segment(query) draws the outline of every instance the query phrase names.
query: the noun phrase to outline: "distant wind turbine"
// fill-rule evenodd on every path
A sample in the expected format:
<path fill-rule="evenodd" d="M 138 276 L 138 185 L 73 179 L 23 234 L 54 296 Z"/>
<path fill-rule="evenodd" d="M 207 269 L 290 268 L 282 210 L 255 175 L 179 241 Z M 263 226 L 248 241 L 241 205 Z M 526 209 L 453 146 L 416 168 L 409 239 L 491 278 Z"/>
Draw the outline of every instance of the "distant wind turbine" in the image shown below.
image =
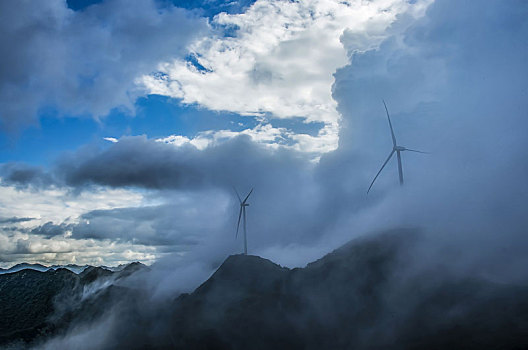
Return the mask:
<path fill-rule="evenodd" d="M 246 218 L 246 207 L 250 205 L 247 201 L 253 191 L 253 187 L 243 201 L 241 199 L 235 187 L 234 189 L 240 204 L 240 208 L 237 226 L 236 237 L 237 239 L 241 218 L 243 217 L 244 240 L 244 254 L 247 255 L 247 237 Z"/>
<path fill-rule="evenodd" d="M 414 152 L 427 154 L 427 152 L 420 151 L 406 148 L 407 147 L 399 146 L 398 147 L 395 135 L 393 129 L 389 114 L 386 104 L 384 100 L 382 100 L 385 108 L 390 128 L 393 144 L 393 148 L 391 152 L 386 160 L 372 181 L 367 191 L 367 195 L 368 194 L 374 183 L 377 178 L 388 162 L 395 153 L 397 154 L 398 166 L 399 177 L 400 185 L 403 185 L 404 182 L 403 177 L 403 173 L 401 157 L 401 152 L 405 151 L 409 151 Z"/>

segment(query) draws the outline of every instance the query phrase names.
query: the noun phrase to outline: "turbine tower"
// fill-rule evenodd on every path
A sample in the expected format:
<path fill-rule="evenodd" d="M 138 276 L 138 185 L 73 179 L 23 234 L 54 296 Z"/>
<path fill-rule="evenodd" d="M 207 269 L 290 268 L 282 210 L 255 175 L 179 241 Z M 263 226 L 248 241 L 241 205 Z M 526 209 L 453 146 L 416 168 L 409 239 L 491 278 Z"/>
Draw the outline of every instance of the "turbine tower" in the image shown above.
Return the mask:
<path fill-rule="evenodd" d="M 395 152 L 397 155 L 399 178 L 400 185 L 403 185 L 404 181 L 403 177 L 403 173 L 401 157 L 401 152 L 408 151 L 427 154 L 427 152 L 420 151 L 406 148 L 407 147 L 399 146 L 398 147 L 395 135 L 393 129 L 389 114 L 386 104 L 384 100 L 382 100 L 385 108 L 388 120 L 392 138 L 393 144 L 393 149 L 372 181 L 367 191 L 367 195 L 368 194 L 374 183 L 377 178 L 386 165 L 394 154 Z"/>
<path fill-rule="evenodd" d="M 237 226 L 236 235 L 236 239 L 238 235 L 241 218 L 243 217 L 244 240 L 244 255 L 247 255 L 247 237 L 246 218 L 246 208 L 250 204 L 246 202 L 253 191 L 253 187 L 251 190 L 242 202 L 241 198 L 235 188 L 234 189 L 240 204 L 240 208 Z"/>

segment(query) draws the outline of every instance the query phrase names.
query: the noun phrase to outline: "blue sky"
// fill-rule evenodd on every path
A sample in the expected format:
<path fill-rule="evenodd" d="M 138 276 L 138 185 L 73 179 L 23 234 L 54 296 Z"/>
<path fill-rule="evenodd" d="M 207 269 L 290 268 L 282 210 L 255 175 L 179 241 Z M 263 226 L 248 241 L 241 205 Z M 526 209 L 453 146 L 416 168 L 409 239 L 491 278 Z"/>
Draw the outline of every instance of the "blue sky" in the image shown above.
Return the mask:
<path fill-rule="evenodd" d="M 11 162 L 16 161 L 25 162 L 35 165 L 46 165 L 54 161 L 62 152 L 74 149 L 88 143 L 105 143 L 104 137 L 117 137 L 131 135 L 146 135 L 150 137 L 161 138 L 175 133 L 191 137 L 200 131 L 226 128 L 239 130 L 245 125 L 250 127 L 255 125 L 255 121 L 232 113 L 211 112 L 197 106 L 180 104 L 178 100 L 156 95 L 151 95 L 137 99 L 133 113 L 116 108 L 98 121 L 88 116 L 81 118 L 77 115 L 60 113 L 52 107 L 44 107 L 38 111 L 35 124 L 13 134 L 4 132 L 0 134 L 0 162 Z M 238 13 L 252 3 L 252 1 L 237 1 L 226 4 L 220 1 L 203 3 L 202 1 L 174 1 L 173 4 L 187 9 L 199 11 L 201 15 L 212 17 L 220 12 Z M 91 5 L 103 3 L 101 0 L 67 0 L 67 6 L 74 11 L 82 11 Z M 163 6 L 170 5 L 170 0 L 157 4 Z"/>
<path fill-rule="evenodd" d="M 345 242 L 368 232 L 404 225 L 419 226 L 440 234 L 438 244 L 475 241 L 474 232 L 482 233 L 475 258 L 499 256 L 498 245 L 510 252 L 528 245 L 519 233 L 526 223 L 520 208 L 526 208 L 526 123 L 528 8 L 524 1 L 459 2 L 452 0 L 384 0 L 343 2 L 335 0 L 176 1 L 134 0 L 74 1 L 0 2 L 0 42 L 5 49 L 0 71 L 0 265 L 9 266 L 22 261 L 56 264 L 66 263 L 115 265 L 136 260 L 151 264 L 199 261 L 205 266 L 241 249 L 241 242 L 232 236 L 238 208 L 232 186 L 244 193 L 255 187 L 248 215 L 251 230 L 250 251 L 289 266 L 301 266 Z M 405 147 L 430 151 L 431 155 L 403 154 L 405 186 L 399 187 L 395 160 L 389 162 L 367 197 L 365 191 L 392 147 L 382 100 L 386 100 L 398 139 Z M 505 262 L 519 256 L 512 253 Z"/>
<path fill-rule="evenodd" d="M 0 140 L 2 147 L 0 162 L 22 161 L 35 165 L 47 165 L 65 151 L 72 150 L 89 143 L 98 143 L 103 145 L 109 142 L 103 139 L 109 137 L 118 138 L 122 136 L 141 135 L 147 135 L 154 138 L 162 138 L 175 133 L 187 136 L 193 136 L 200 131 L 215 129 L 227 129 L 239 130 L 245 127 L 253 127 L 256 121 L 251 118 L 244 117 L 231 113 L 210 111 L 191 106 L 181 105 L 177 100 L 157 95 L 150 95 L 135 102 L 135 115 L 117 109 L 113 110 L 106 116 L 98 120 L 88 117 L 81 118 L 77 116 L 67 115 L 58 118 L 55 111 L 46 111 L 38 114 L 38 125 L 28 127 L 19 133 L 13 134 L 2 133 Z"/>
<path fill-rule="evenodd" d="M 162 138 L 175 134 L 192 137 L 202 131 L 228 129 L 234 131 L 255 127 L 260 121 L 250 116 L 244 116 L 227 111 L 211 111 L 197 104 L 182 104 L 179 99 L 157 95 L 147 95 L 134 101 L 132 110 L 125 110 L 117 106 L 106 114 L 95 119 L 90 114 L 80 115 L 57 110 L 56 106 L 43 105 L 37 110 L 34 123 L 14 133 L 6 132 L 0 133 L 0 162 L 25 162 L 30 164 L 44 166 L 51 163 L 64 152 L 89 143 L 97 143 L 103 146 L 107 142 L 104 138 L 118 138 L 122 136 L 145 135 L 152 138 Z M 237 14 L 249 7 L 255 1 L 234 1 L 227 3 L 220 1 L 160 1 L 156 4 L 161 8 L 173 5 L 194 11 L 201 16 L 212 18 L 219 13 Z M 303 116 L 287 120 L 273 119 L 273 114 L 268 114 L 270 125 L 313 135 L 324 125 L 316 122 L 310 123 L 303 122 Z M 67 3 L 69 8 L 75 11 L 83 11 L 93 5 L 101 5 L 104 1 L 94 0 L 69 0 Z M 184 58 L 193 65 L 199 65 L 192 54 Z"/>

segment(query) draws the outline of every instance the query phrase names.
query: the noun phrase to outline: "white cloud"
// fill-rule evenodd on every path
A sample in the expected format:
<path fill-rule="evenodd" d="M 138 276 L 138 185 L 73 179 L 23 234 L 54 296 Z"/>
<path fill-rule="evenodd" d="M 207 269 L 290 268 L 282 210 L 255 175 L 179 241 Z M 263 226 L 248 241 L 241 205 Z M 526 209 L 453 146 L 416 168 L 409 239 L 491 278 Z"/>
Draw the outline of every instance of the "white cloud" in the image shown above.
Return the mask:
<path fill-rule="evenodd" d="M 5 268 L 21 262 L 38 263 L 50 265 L 55 264 L 83 264 L 113 266 L 138 260 L 149 265 L 165 254 L 157 252 L 157 247 L 152 246 L 107 240 L 81 239 L 72 239 L 68 237 L 57 236 L 50 238 L 19 232 L 10 233 L 0 231 L 0 265 Z"/>
<path fill-rule="evenodd" d="M 414 5 L 402 0 L 354 1 L 320 0 L 292 1 L 257 0 L 246 13 L 230 15 L 222 12 L 212 20 L 213 27 L 236 28 L 236 36 L 232 37 L 217 34 L 197 39 L 189 48 L 191 55 L 201 67 L 180 58 L 161 64 L 157 74 L 144 76 L 137 81 L 150 93 L 164 95 L 180 99 L 185 104 L 198 104 L 209 109 L 276 118 L 304 117 L 306 122 L 321 122 L 325 124 L 316 136 L 292 133 L 285 129 L 262 126 L 240 132 L 252 135 L 253 140 L 270 143 L 270 130 L 276 139 L 287 137 L 294 141 L 293 148 L 302 151 L 324 153 L 337 148 L 340 117 L 332 96 L 333 73 L 340 67 L 348 63 L 347 53 L 341 41 L 343 33 L 347 31 L 347 46 L 354 45 L 356 52 L 374 48 L 388 35 L 387 30 L 399 14 L 408 13 L 414 18 L 422 15 L 430 0 L 417 1 Z M 204 144 L 202 135 L 188 142 Z M 175 138 L 174 142 L 188 141 Z M 227 133 L 221 130 L 219 138 Z"/>
<path fill-rule="evenodd" d="M 157 141 L 175 145 L 176 146 L 181 146 L 185 144 L 190 144 L 196 147 L 197 149 L 202 150 L 208 147 L 244 134 L 249 137 L 252 141 L 262 143 L 272 148 L 277 148 L 282 142 L 286 141 L 286 137 L 292 136 L 292 133 L 283 128 L 276 128 L 269 124 L 258 124 L 257 126 L 251 129 L 245 129 L 239 132 L 228 130 L 211 130 L 199 133 L 193 138 L 177 135 L 171 135 L 167 137 L 159 139 Z"/>
<path fill-rule="evenodd" d="M 145 202 L 142 194 L 130 190 L 101 188 L 90 192 L 86 191 L 76 195 L 71 193 L 66 189 L 45 189 L 39 190 L 38 195 L 31 189 L 17 189 L 11 186 L 0 186 L 0 196 L 2 199 L 2 205 L 0 208 L 0 216 L 5 217 L 11 217 L 15 216 L 36 218 L 28 222 L 23 222 L 19 224 L 23 227 L 35 226 L 37 224 L 41 225 L 49 221 L 60 223 L 68 219 L 74 220 L 82 214 L 88 211 L 99 209 L 109 209 L 119 207 L 125 207 L 138 206 Z"/>
<path fill-rule="evenodd" d="M 140 260 L 146 263 L 151 263 L 162 255 L 156 251 L 156 247 L 138 244 L 113 242 L 109 240 L 79 239 L 71 239 L 71 232 L 49 238 L 31 233 L 31 228 L 51 222 L 58 224 L 65 222 L 70 223 L 77 223 L 81 215 L 92 210 L 139 206 L 153 203 L 140 193 L 128 190 L 116 189 L 100 189 L 75 195 L 64 189 L 55 189 L 39 190 L 38 195 L 32 190 L 15 188 L 10 186 L 0 186 L 0 195 L 2 202 L 0 209 L 0 216 L 5 217 L 22 216 L 35 218 L 34 220 L 16 223 L 8 227 L 0 228 L 0 265 L 9 266 L 22 261 L 33 263 L 62 264 L 74 263 L 79 264 L 100 264 L 116 265 L 134 260 Z"/>

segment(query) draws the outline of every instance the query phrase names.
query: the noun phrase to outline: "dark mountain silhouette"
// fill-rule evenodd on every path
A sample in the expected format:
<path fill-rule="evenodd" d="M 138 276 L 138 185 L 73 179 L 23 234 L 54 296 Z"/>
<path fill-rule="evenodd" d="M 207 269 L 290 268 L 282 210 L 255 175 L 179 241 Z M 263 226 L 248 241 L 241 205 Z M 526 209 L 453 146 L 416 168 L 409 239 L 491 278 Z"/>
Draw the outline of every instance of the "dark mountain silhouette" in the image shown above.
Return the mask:
<path fill-rule="evenodd" d="M 113 272 L 104 268 L 90 266 L 82 272 L 79 275 L 80 278 L 85 284 L 93 282 L 98 279 L 104 278 L 108 278 L 113 275 Z"/>
<path fill-rule="evenodd" d="M 413 274 L 408 272 L 407 254 L 419 238 L 412 232 L 394 231 L 377 237 L 353 241 L 304 268 L 288 270 L 259 257 L 238 255 L 229 257 L 211 278 L 190 295 L 182 295 L 174 302 L 170 328 L 172 332 L 170 340 L 159 346 L 164 348 L 199 349 L 442 349 L 450 348 L 469 349 L 518 349 L 528 347 L 528 286 L 501 285 L 478 279 L 458 278 L 441 271 Z"/>
<path fill-rule="evenodd" d="M 61 297 L 67 298 L 67 294 L 79 292 L 79 277 L 70 271 L 65 269 L 52 270 L 41 272 L 31 269 L 26 269 L 13 273 L 0 275 L 0 344 L 19 339 L 28 341 L 40 334 L 45 334 L 53 329 L 53 325 L 48 322 L 48 317 L 54 313 L 54 301 Z"/>
<path fill-rule="evenodd" d="M 0 274 L 16 272 L 26 269 L 30 269 L 38 271 L 44 272 L 50 269 L 51 268 L 40 264 L 38 264 L 21 263 L 19 264 L 15 265 L 8 269 L 0 269 Z"/>
<path fill-rule="evenodd" d="M 67 328 L 72 322 L 80 320 L 80 314 L 84 320 L 93 320 L 102 315 L 104 308 L 113 304 L 118 294 L 128 293 L 127 289 L 114 286 L 110 288 L 95 288 L 99 285 L 105 286 L 104 281 L 108 282 L 128 276 L 134 272 L 143 269 L 148 269 L 145 265 L 138 263 L 133 263 L 124 267 L 122 271 L 113 272 L 99 267 L 88 267 L 78 275 L 66 268 L 52 269 L 43 272 L 35 270 L 34 266 L 15 272 L 0 275 L 0 347 L 13 341 L 30 342 L 39 337 L 44 337 L 54 334 L 59 330 Z M 19 264 L 22 266 L 30 264 Z"/>
<path fill-rule="evenodd" d="M 8 295 L 14 300 L 1 302 L 1 319 L 16 319 L 16 327 L 4 320 L 1 327 L 10 327 L 11 333 L 2 330 L 3 337 L 35 339 L 35 329 L 42 334 L 57 334 L 63 339 L 88 326 L 112 320 L 105 329 L 106 348 L 119 349 L 459 349 L 528 349 L 528 286 L 499 284 L 486 280 L 455 275 L 440 267 L 416 269 L 413 251 L 420 243 L 420 235 L 412 230 L 396 230 L 387 233 L 355 240 L 303 268 L 287 269 L 257 256 L 233 255 L 226 259 L 213 275 L 192 293 L 179 295 L 171 301 L 155 302 L 139 289 L 112 284 L 81 295 L 73 308 L 63 310 L 48 301 L 53 293 L 64 293 L 64 288 L 73 294 L 82 286 L 105 285 L 101 281 L 117 281 L 118 277 L 108 270 L 92 268 L 79 275 L 59 271 L 42 273 L 31 271 L 33 283 L 20 282 L 28 278 L 10 279 L 12 286 L 23 290 L 24 298 L 18 298 L 16 291 Z M 14 305 L 10 309 L 11 315 L 4 318 L 4 303 L 21 305 L 30 298 L 35 305 L 16 314 Z M 26 336 L 31 312 L 38 312 L 31 336 Z M 125 275 L 128 270 L 145 270 L 135 263 L 122 270 Z M 47 319 L 55 328 L 38 325 L 46 324 L 45 312 L 51 315 Z M 28 288 L 41 289 L 40 293 L 24 291 Z"/>
<path fill-rule="evenodd" d="M 86 265 L 81 266 L 76 264 L 58 265 L 47 266 L 40 264 L 21 263 L 11 267 L 7 269 L 0 268 L 0 274 L 16 272 L 25 269 L 31 269 L 42 272 L 50 270 L 50 269 L 55 270 L 62 268 L 67 269 L 77 274 L 81 273 L 88 268 L 94 266 Z M 103 266 L 99 267 L 115 272 L 121 271 L 131 264 L 120 264 L 119 266 L 111 267 Z M 142 264 L 138 262 L 133 263 L 134 264 Z"/>
<path fill-rule="evenodd" d="M 59 268 L 65 268 L 77 274 L 81 273 L 83 271 L 87 268 L 91 266 L 89 265 L 84 265 L 82 266 L 74 264 L 69 264 L 65 265 L 54 265 L 50 266 L 50 268 L 55 270 Z"/>

